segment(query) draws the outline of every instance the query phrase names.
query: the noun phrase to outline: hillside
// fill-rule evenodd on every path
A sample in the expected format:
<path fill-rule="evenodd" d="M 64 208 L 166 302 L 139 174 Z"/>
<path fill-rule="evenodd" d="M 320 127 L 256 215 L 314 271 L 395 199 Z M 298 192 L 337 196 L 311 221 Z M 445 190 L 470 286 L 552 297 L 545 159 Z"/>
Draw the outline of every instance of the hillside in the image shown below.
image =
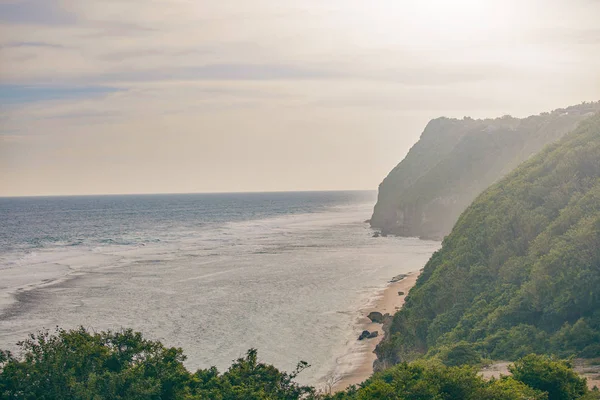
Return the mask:
<path fill-rule="evenodd" d="M 416 285 L 407 297 L 405 307 L 394 316 L 388 337 L 377 349 L 378 356 L 385 366 L 424 355 L 445 357 L 455 349 L 463 355 L 496 359 L 514 359 L 529 353 L 551 353 L 561 356 L 600 357 L 600 113 L 582 122 L 576 130 L 548 147 L 481 194 L 461 216 L 451 234 L 444 240 L 442 248 L 428 262 Z"/>
<path fill-rule="evenodd" d="M 600 110 L 600 102 L 578 105 L 522 119 L 506 116 L 494 119 L 475 120 L 467 117 L 462 120 L 443 118 L 432 120 L 426 127 L 420 139 L 409 152 L 404 160 L 393 169 L 380 185 L 378 199 L 371 221 L 372 227 L 391 234 L 441 239 L 448 234 L 463 211 L 481 192 L 545 146 L 557 140 L 572 130 L 582 121 Z"/>

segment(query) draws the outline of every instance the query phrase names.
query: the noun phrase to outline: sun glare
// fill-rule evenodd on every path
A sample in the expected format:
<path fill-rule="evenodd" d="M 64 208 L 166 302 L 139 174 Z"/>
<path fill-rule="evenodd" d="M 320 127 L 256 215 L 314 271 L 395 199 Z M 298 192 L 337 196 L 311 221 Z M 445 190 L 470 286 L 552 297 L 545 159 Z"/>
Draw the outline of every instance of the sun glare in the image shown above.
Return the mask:
<path fill-rule="evenodd" d="M 428 35 L 444 38 L 450 40 L 476 38 L 473 36 L 484 34 L 490 31 L 496 24 L 499 17 L 494 11 L 489 2 L 478 0 L 458 0 L 454 1 L 440 0 L 421 0 L 419 1 L 411 2 L 407 10 L 413 17 L 412 23 L 421 31 Z"/>

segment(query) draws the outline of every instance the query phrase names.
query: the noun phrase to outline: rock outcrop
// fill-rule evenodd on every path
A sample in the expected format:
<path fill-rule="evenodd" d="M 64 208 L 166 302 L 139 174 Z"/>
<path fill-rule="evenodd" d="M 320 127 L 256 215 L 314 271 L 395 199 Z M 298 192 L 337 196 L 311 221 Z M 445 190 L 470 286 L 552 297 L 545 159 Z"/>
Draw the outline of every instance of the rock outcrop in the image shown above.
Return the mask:
<path fill-rule="evenodd" d="M 378 331 L 369 332 L 368 330 L 364 330 L 361 334 L 358 339 L 360 341 L 365 339 L 369 339 L 378 337 Z"/>
<path fill-rule="evenodd" d="M 383 323 L 384 317 L 382 313 L 376 311 L 374 312 L 369 313 L 367 317 L 374 323 Z"/>
<path fill-rule="evenodd" d="M 375 350 L 383 367 L 425 356 L 434 356 L 446 364 L 478 362 L 480 357 L 498 360 L 515 360 L 527 353 L 593 358 L 600 357 L 600 225 L 600 112 L 580 123 L 577 129 L 550 145 L 483 192 L 460 217 L 452 231 L 445 239 L 441 249 L 429 260 L 401 310 L 395 314 L 389 326 L 383 325 L 385 337 Z"/>
<path fill-rule="evenodd" d="M 368 330 L 365 330 L 359 335 L 358 340 L 360 341 L 365 339 L 369 337 L 370 333 Z"/>
<path fill-rule="evenodd" d="M 460 215 L 473 200 L 486 188 L 507 174 L 546 145 L 555 141 L 574 129 L 579 123 L 594 113 L 600 111 L 600 102 L 578 105 L 522 119 L 505 116 L 500 118 L 477 120 L 466 117 L 462 120 L 445 118 L 433 119 L 426 127 L 419 141 L 413 146 L 404 160 L 394 168 L 380 185 L 378 200 L 370 222 L 372 227 L 380 231 L 382 235 L 389 234 L 436 239 L 441 239 L 449 233 Z"/>

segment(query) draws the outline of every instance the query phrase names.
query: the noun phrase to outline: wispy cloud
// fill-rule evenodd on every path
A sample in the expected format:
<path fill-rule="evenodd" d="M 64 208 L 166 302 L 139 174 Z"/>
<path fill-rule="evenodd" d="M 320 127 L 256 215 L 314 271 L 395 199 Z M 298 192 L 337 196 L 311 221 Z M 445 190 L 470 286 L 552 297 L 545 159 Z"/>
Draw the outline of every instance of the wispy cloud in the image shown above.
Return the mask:
<path fill-rule="evenodd" d="M 441 114 L 452 116 L 525 115 L 585 100 L 597 100 L 600 95 L 600 38 L 597 24 L 600 2 L 585 0 L 547 2 L 542 0 L 487 0 L 470 9 L 439 0 L 399 1 L 329 0 L 282 1 L 278 0 L 0 0 L 0 130 L 5 136 L 0 141 L 0 165 L 0 181 L 21 188 L 19 193 L 39 190 L 76 171 L 81 179 L 75 188 L 86 187 L 90 175 L 105 183 L 94 191 L 116 191 L 111 185 L 123 178 L 123 170 L 107 160 L 117 159 L 140 172 L 131 175 L 137 191 L 165 184 L 180 191 L 241 189 L 236 186 L 220 186 L 220 182 L 246 181 L 257 189 L 287 189 L 292 181 L 309 188 L 311 182 L 325 181 L 322 171 L 331 171 L 330 187 L 375 187 L 378 181 L 416 139 L 426 121 Z M 270 182 L 269 186 L 256 186 L 259 179 Z M 190 170 L 199 175 L 190 180 Z"/>
<path fill-rule="evenodd" d="M 63 99 L 75 100 L 79 98 L 87 98 L 116 92 L 122 89 L 110 87 L 92 86 L 60 86 L 46 85 L 32 86 L 22 85 L 0 84 L 0 103 L 5 105 L 54 100 Z"/>
<path fill-rule="evenodd" d="M 42 47 L 53 48 L 66 48 L 63 45 L 44 42 L 29 42 L 25 41 L 23 42 L 9 42 L 0 46 L 0 48 L 25 48 L 29 47 L 36 48 Z"/>
<path fill-rule="evenodd" d="M 140 81 L 190 80 L 238 81 L 243 80 L 281 80 L 334 79 L 344 77 L 344 72 L 340 71 L 289 65 L 265 64 L 212 64 L 207 65 L 187 67 L 158 69 L 132 72 L 119 72 L 101 75 L 97 77 L 99 81 L 127 81 L 131 82 Z"/>
<path fill-rule="evenodd" d="M 0 22 L 16 24 L 30 24 L 53 25 L 71 24 L 75 22 L 75 15 L 67 11 L 61 4 L 60 0 L 9 0 L 0 2 Z"/>

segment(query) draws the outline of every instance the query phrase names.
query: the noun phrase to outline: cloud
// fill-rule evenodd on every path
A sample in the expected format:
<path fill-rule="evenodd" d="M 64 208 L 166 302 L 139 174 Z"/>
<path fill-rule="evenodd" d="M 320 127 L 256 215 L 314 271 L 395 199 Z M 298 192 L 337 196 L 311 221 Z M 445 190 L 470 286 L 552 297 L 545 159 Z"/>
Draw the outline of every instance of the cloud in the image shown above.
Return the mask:
<path fill-rule="evenodd" d="M 100 75 L 95 78 L 99 81 L 119 81 L 134 82 L 139 81 L 200 80 L 226 81 L 263 80 L 280 80 L 335 79 L 345 76 L 342 71 L 288 65 L 266 64 L 212 64 L 197 66 L 159 69 L 128 72 L 119 72 Z"/>
<path fill-rule="evenodd" d="M 39 47 L 58 48 L 64 48 L 64 46 L 56 44 L 49 43 L 43 42 L 28 42 L 24 41 L 26 42 L 9 42 L 0 46 L 0 48 L 23 48 L 30 47 L 35 48 Z"/>
<path fill-rule="evenodd" d="M 164 80 L 335 80 L 339 79 L 389 81 L 420 85 L 438 85 L 485 80 L 512 76 L 521 66 L 518 62 L 534 53 L 526 47 L 528 41 L 536 43 L 525 24 L 509 31 L 502 21 L 491 20 L 489 33 L 483 23 L 472 28 L 484 30 L 479 34 L 461 35 L 458 41 L 425 24 L 420 25 L 411 20 L 410 8 L 382 2 L 368 8 L 356 0 L 307 1 L 302 6 L 270 0 L 259 0 L 248 3 L 231 1 L 220 3 L 203 0 L 193 2 L 152 0 L 79 0 L 73 3 L 44 0 L 13 0 L 7 3 L 0 3 L 12 17 L 0 29 L 0 41 L 3 63 L 0 80 L 5 83 L 54 83 L 67 84 L 91 82 L 98 84 L 145 82 Z M 581 34 L 577 40 L 593 42 L 596 34 L 593 27 L 581 27 Z M 53 20 L 59 15 L 77 24 L 50 24 L 39 19 L 43 13 Z M 532 66 L 547 64 L 545 59 Z"/>
<path fill-rule="evenodd" d="M 565 2 L 490 0 L 477 7 L 487 15 L 443 6 L 452 17 L 426 6 L 442 0 L 405 1 L 321 0 L 290 1 L 272 0 L 0 0 L 0 131 L 6 136 L 0 140 L 0 182 L 7 182 L 5 193 L 49 193 L 58 181 L 62 192 L 169 191 L 374 187 L 416 139 L 427 120 L 441 115 L 482 117 L 506 114 L 526 115 L 584 100 L 597 100 L 600 77 L 600 45 L 597 28 L 598 3 L 581 0 Z M 322 171 L 335 171 L 327 182 Z M 284 164 L 292 175 L 281 177 Z"/>
<path fill-rule="evenodd" d="M 536 37 L 539 43 L 554 44 L 560 43 L 568 45 L 593 45 L 597 46 L 600 42 L 600 28 L 582 28 L 574 27 L 566 28 L 553 28 L 544 30 L 538 33 Z M 600 14 L 600 3 L 599 1 L 598 13 Z"/>
<path fill-rule="evenodd" d="M 75 16 L 61 7 L 59 0 L 6 0 L 0 3 L 0 22 L 4 23 L 21 24 L 61 25 L 66 24 L 73 24 L 75 21 Z"/>
<path fill-rule="evenodd" d="M 22 85 L 0 84 L 0 104 L 4 105 L 35 102 L 40 102 L 52 100 L 65 99 L 74 100 L 78 98 L 87 98 L 116 92 L 122 89 L 110 87 L 94 86 L 58 86 L 48 85 L 32 86 Z"/>

